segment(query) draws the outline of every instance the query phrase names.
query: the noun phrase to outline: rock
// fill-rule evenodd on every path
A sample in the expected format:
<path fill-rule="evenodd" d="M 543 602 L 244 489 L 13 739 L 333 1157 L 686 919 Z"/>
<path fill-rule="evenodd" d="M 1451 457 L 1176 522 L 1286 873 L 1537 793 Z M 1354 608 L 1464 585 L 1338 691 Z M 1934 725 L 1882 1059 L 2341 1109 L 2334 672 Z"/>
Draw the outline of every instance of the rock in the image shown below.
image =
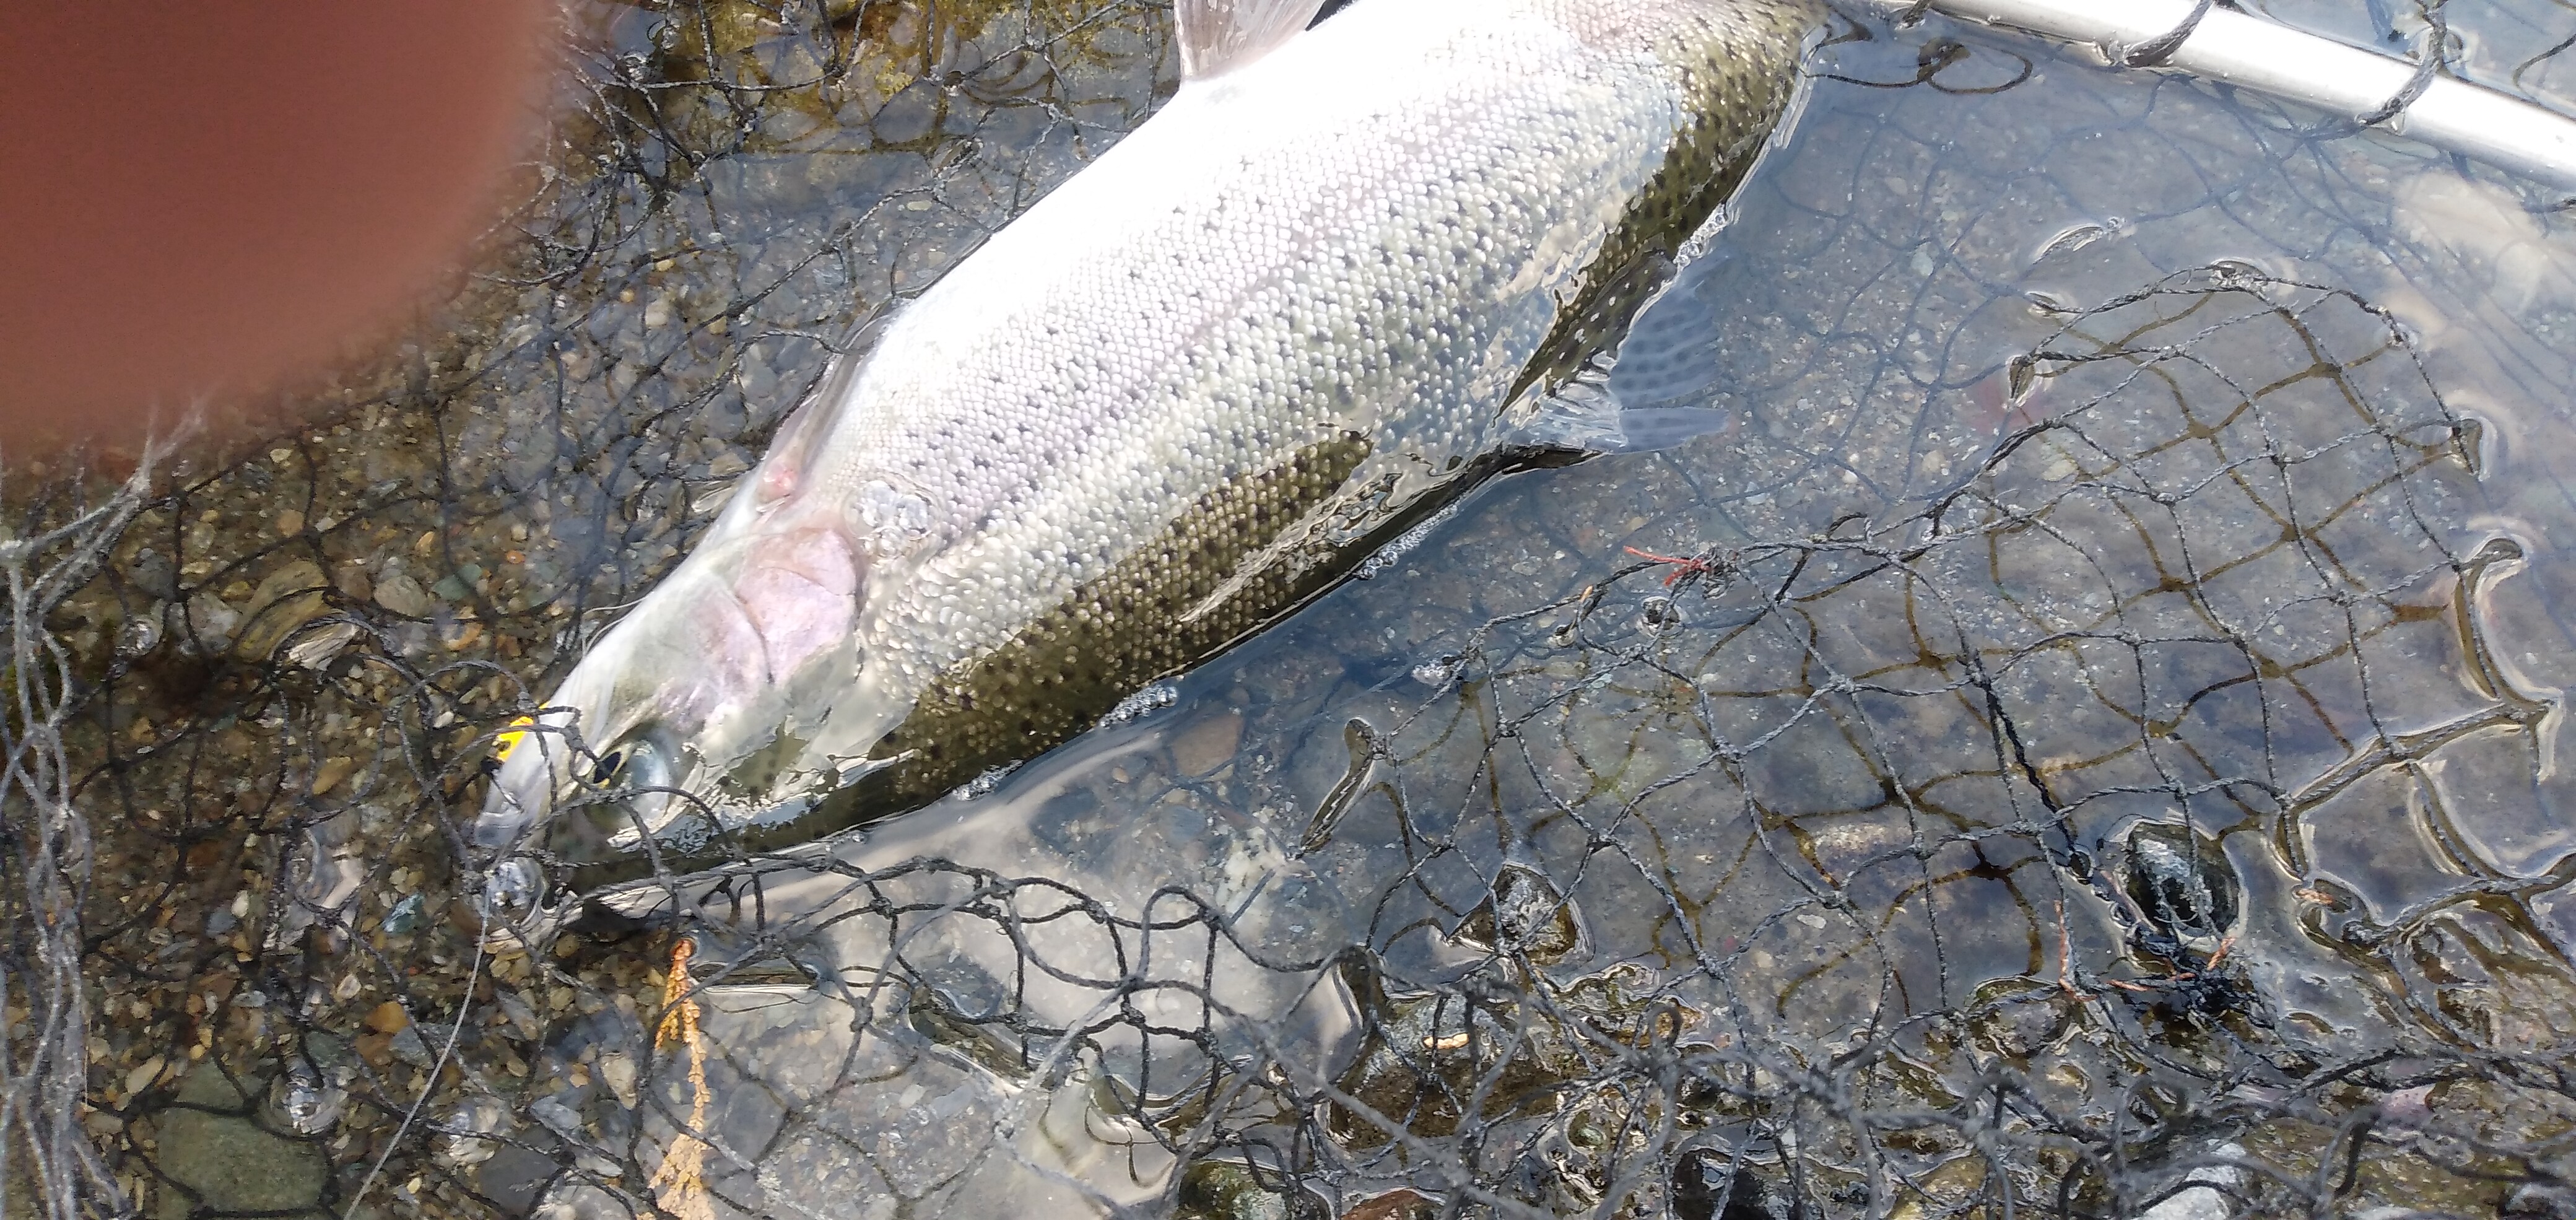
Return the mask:
<path fill-rule="evenodd" d="M 193 644 L 208 656 L 230 649 L 234 631 L 241 622 L 241 615 L 213 591 L 201 591 L 187 601 L 186 620 Z"/>
<path fill-rule="evenodd" d="M 570 1139 L 583 1137 L 584 1131 L 579 1114 L 562 1100 L 552 1096 L 541 1098 L 529 1104 L 526 1111 L 529 1116 L 559 1136 Z"/>
<path fill-rule="evenodd" d="M 410 618 L 426 618 L 435 610 L 435 603 L 416 581 L 406 574 L 397 572 L 387 575 L 375 582 L 373 593 L 374 601 L 388 611 Z"/>
<path fill-rule="evenodd" d="M 1766 1186 L 1751 1170 L 1735 1165 L 1728 1157 L 1712 1149 L 1702 1148 L 1685 1153 L 1672 1167 L 1672 1214 L 1680 1220 L 1765 1220 L 1772 1215 Z"/>
<path fill-rule="evenodd" d="M 2576 1187 L 2542 1182 L 2521 1185 L 2502 1205 L 2500 1215 L 2518 1220 L 2576 1220 Z"/>
<path fill-rule="evenodd" d="M 343 621 L 315 627 L 296 636 L 283 650 L 280 658 L 290 664 L 315 671 L 321 670 L 357 637 L 360 628 L 355 622 Z"/>
<path fill-rule="evenodd" d="M 517 1144 L 500 1144 L 476 1169 L 477 1183 L 482 1193 L 491 1199 L 503 1216 L 524 1216 L 530 1214 L 541 1192 L 561 1168 L 554 1158 Z"/>
<path fill-rule="evenodd" d="M 262 1130 L 248 1114 L 249 1100 L 210 1063 L 189 1074 L 177 1094 L 179 1104 L 159 1113 L 159 1170 L 186 1191 L 162 1191 L 162 1215 L 175 1220 L 190 1213 L 187 1191 L 196 1193 L 205 1212 L 298 1212 L 318 1204 L 327 1169 L 320 1147 Z"/>
<path fill-rule="evenodd" d="M 388 1048 L 394 1057 L 412 1066 L 425 1069 L 434 1065 L 436 1059 L 428 1044 L 422 1037 L 417 1026 L 408 1026 L 390 1035 Z"/>
<path fill-rule="evenodd" d="M 424 908 L 424 902 L 421 894 L 413 893 L 407 895 L 390 910 L 380 926 L 386 934 L 398 936 L 410 934 L 419 926 Z"/>
<path fill-rule="evenodd" d="M 1329 1215 L 1316 1199 L 1292 1188 L 1275 1175 L 1263 1175 L 1240 1163 L 1223 1160 L 1202 1160 L 1190 1166 L 1181 1177 L 1175 1214 L 1181 1220 L 1322 1220 Z"/>
<path fill-rule="evenodd" d="M 1344 1213 L 1341 1220 L 1429 1220 L 1438 1214 L 1436 1206 L 1426 1197 L 1410 1189 L 1399 1189 L 1363 1200 Z"/>
<path fill-rule="evenodd" d="M 335 756 L 326 760 L 317 767 L 311 790 L 314 796 L 325 795 L 338 786 L 359 768 L 355 759 L 345 756 Z"/>
<path fill-rule="evenodd" d="M 1175 768 L 1182 775 L 1199 776 L 1212 772 L 1232 759 L 1239 743 L 1242 730 L 1242 716 L 1230 713 L 1199 721 L 1177 736 L 1171 744 L 1170 750 Z"/>
<path fill-rule="evenodd" d="M 2221 1161 L 2196 1167 L 2187 1172 L 2183 1188 L 2167 1196 L 2141 1214 L 2140 1220 L 2226 1220 L 2239 1214 L 2233 1195 L 2246 1179 L 2245 1170 Z M 2246 1149 L 2233 1143 L 2221 1143 L 2209 1150 L 2213 1160 L 2244 1157 Z"/>
<path fill-rule="evenodd" d="M 119 656 L 132 659 L 147 655 L 158 645 L 162 637 L 162 621 L 166 610 L 157 603 L 148 610 L 129 618 L 120 627 L 116 636 L 115 648 Z"/>
<path fill-rule="evenodd" d="M 465 1103 L 452 1112 L 443 1124 L 445 1134 L 438 1152 L 446 1163 L 457 1166 L 475 1165 L 491 1159 L 498 1146 L 492 1136 L 502 1132 L 507 1123 L 507 1109 L 497 1098 L 481 1097 Z"/>
<path fill-rule="evenodd" d="M 125 1081 L 125 1091 L 128 1096 L 138 1094 L 157 1080 L 165 1064 L 163 1056 L 155 1055 L 128 1072 Z"/>
<path fill-rule="evenodd" d="M 372 598 L 374 585 L 363 563 L 349 562 L 340 565 L 334 569 L 334 584 L 343 595 L 355 600 L 365 601 Z"/>
<path fill-rule="evenodd" d="M 310 561 L 298 559 L 284 564 L 264 578 L 251 595 L 238 642 L 240 654 L 253 659 L 266 659 L 298 628 L 323 613 L 326 607 L 322 591 L 327 583 L 319 566 Z"/>
<path fill-rule="evenodd" d="M 622 1106 L 632 1110 L 637 1104 L 636 1080 L 637 1072 L 633 1058 L 624 1051 L 600 1054 L 597 1063 L 598 1073 Z"/>

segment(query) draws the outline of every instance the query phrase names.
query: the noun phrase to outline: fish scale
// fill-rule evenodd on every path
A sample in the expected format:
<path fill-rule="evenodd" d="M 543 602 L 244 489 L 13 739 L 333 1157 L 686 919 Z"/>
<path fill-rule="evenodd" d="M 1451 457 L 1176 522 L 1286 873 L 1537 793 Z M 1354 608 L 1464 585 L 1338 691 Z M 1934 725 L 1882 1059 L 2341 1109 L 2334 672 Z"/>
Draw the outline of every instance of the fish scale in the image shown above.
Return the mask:
<path fill-rule="evenodd" d="M 1794 94 L 1799 45 L 1819 14 L 1800 0 L 1366 0 L 1265 53 L 1258 42 L 1302 1 L 1250 0 L 1232 31 L 1182 31 L 1196 73 L 1155 117 L 1013 222 L 913 303 L 809 403 L 681 567 L 597 643 L 566 680 L 539 727 L 575 729 L 596 762 L 559 742 L 504 763 L 477 837 L 490 847 L 516 844 L 564 796 L 595 802 L 589 825 L 547 835 L 540 853 L 565 861 L 728 829 L 747 843 L 787 842 L 898 811 L 1073 735 L 1147 682 L 1197 664 L 1343 578 L 1370 551 L 1529 448 L 1531 412 L 1607 349 L 1753 160 Z M 663 793 L 599 802 L 586 777 Z"/>

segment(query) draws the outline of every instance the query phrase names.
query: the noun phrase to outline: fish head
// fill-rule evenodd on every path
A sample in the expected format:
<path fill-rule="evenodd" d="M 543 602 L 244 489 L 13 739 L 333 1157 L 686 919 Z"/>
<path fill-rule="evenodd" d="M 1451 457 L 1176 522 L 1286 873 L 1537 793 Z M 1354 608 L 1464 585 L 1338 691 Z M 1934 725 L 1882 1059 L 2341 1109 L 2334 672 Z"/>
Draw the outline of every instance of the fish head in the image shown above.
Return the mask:
<path fill-rule="evenodd" d="M 643 850 L 648 841 L 686 849 L 773 806 L 787 777 L 763 758 L 802 757 L 798 720 L 824 712 L 857 675 L 856 625 L 868 561 L 846 514 L 756 503 L 722 516 L 680 567 L 595 640 L 545 704 L 496 737 L 489 790 L 472 831 L 474 843 L 504 865 L 528 857 L 578 865 Z"/>

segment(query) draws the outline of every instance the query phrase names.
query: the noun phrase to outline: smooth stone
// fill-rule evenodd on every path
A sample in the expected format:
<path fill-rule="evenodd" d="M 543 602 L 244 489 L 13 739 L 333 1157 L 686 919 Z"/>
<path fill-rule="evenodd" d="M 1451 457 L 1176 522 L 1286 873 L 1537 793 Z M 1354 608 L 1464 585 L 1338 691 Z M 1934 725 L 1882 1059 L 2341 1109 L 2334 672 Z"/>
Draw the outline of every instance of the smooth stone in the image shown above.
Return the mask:
<path fill-rule="evenodd" d="M 159 1113 L 159 1168 L 176 1185 L 195 1192 L 204 1207 L 219 1212 L 289 1213 L 314 1207 L 320 1200 L 328 1166 L 318 1146 L 260 1129 L 249 1116 L 255 1106 L 212 1064 L 202 1064 L 185 1078 L 176 1095 L 177 1104 Z M 159 1212 L 169 1220 L 189 1215 L 192 1203 L 184 1190 L 164 1187 Z"/>

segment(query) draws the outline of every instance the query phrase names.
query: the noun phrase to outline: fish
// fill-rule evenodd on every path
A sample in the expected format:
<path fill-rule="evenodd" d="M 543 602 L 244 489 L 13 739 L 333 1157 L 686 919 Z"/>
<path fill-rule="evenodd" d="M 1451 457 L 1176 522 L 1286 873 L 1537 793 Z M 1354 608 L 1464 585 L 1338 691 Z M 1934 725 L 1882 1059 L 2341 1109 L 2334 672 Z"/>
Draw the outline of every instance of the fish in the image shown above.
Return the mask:
<path fill-rule="evenodd" d="M 1321 0 L 1176 0 L 1181 86 L 1151 118 L 1000 230 L 827 373 L 681 563 L 587 649 L 544 703 L 497 735 L 473 842 L 492 859 L 503 909 L 727 852 L 776 849 L 912 809 L 1072 738 L 1151 683 L 1189 670 L 1293 612 L 1484 479 L 1513 468 L 1663 444 L 1711 430 L 1708 409 L 1625 410 L 1606 383 L 1618 336 L 1724 218 L 1724 207 L 1801 97 L 1805 48 L 1824 15 L 1816 0 L 1359 0 L 1316 22 Z"/>

